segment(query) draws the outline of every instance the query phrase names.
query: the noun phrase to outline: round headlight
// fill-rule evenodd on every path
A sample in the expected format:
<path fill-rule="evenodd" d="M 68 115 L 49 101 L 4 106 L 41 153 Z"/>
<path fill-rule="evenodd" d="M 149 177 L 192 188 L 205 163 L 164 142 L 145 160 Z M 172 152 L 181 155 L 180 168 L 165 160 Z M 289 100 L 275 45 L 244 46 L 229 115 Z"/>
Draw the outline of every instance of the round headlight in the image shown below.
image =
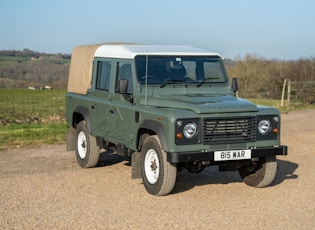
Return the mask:
<path fill-rule="evenodd" d="M 197 125 L 194 123 L 187 123 L 184 127 L 183 132 L 184 136 L 189 139 L 193 138 L 196 135 L 197 131 Z"/>
<path fill-rule="evenodd" d="M 261 120 L 258 125 L 258 130 L 260 133 L 260 134 L 264 135 L 268 133 L 269 132 L 271 128 L 271 124 L 269 120 Z"/>

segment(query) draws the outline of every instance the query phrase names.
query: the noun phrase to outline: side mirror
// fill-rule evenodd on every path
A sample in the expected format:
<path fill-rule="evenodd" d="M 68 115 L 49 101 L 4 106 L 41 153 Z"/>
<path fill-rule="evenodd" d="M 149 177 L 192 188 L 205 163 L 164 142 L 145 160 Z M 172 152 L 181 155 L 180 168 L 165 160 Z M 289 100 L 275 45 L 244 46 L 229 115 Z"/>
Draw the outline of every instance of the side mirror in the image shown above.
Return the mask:
<path fill-rule="evenodd" d="M 128 80 L 124 79 L 120 79 L 122 80 L 119 80 L 118 93 L 121 94 L 125 94 L 127 93 L 128 85 Z"/>
<path fill-rule="evenodd" d="M 238 83 L 237 78 L 233 78 L 232 81 L 232 88 L 235 93 L 238 91 Z"/>

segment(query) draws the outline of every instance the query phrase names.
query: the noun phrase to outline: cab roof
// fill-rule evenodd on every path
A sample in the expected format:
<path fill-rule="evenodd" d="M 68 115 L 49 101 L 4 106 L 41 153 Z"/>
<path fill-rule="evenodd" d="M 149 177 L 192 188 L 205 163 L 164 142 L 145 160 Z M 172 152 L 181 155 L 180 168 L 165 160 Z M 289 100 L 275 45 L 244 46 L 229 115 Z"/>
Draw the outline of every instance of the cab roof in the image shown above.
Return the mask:
<path fill-rule="evenodd" d="M 95 51 L 94 56 L 99 57 L 119 58 L 132 59 L 136 57 L 134 56 L 141 55 L 167 55 L 171 56 L 176 55 L 199 56 L 220 56 L 219 54 L 211 52 L 201 49 L 190 46 L 178 45 L 149 45 L 127 44 L 122 44 L 116 45 L 110 44 L 106 44 L 98 47 Z"/>
<path fill-rule="evenodd" d="M 67 91 L 69 92 L 81 94 L 85 95 L 91 87 L 92 79 L 93 63 L 94 57 L 116 58 L 127 59 L 132 59 L 139 55 L 160 55 L 171 56 L 175 55 L 196 56 L 218 56 L 222 58 L 219 54 L 210 52 L 209 51 L 193 47 L 180 45 L 181 46 L 173 45 L 146 45 L 126 43 L 107 43 L 103 44 L 99 44 L 79 46 L 75 48 L 72 53 L 69 72 L 68 83 Z"/>

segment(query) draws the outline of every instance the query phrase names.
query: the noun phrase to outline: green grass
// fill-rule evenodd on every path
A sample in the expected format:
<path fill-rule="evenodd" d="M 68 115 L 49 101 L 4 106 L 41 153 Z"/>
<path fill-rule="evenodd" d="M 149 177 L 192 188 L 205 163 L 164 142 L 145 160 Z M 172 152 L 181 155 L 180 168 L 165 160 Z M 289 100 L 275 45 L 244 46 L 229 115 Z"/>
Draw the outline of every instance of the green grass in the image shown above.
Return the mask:
<path fill-rule="evenodd" d="M 30 123 L 46 123 L 61 122 L 65 121 L 65 90 L 40 90 L 18 89 L 0 89 L 0 124 L 3 125 L 17 124 Z"/>
<path fill-rule="evenodd" d="M 0 130 L 0 150 L 30 146 L 35 147 L 33 146 L 38 146 L 46 144 L 61 144 L 65 143 L 65 137 L 67 126 L 65 123 L 52 123 L 48 124 L 38 123 L 30 123 L 26 124 L 19 124 L 21 125 L 16 124 L 5 126 Z"/>
<path fill-rule="evenodd" d="M 65 143 L 65 135 L 67 128 L 65 120 L 65 90 L 40 90 L 18 89 L 0 89 L 0 127 L 0 150 L 19 147 L 30 146 L 36 146 L 46 144 L 56 144 Z"/>

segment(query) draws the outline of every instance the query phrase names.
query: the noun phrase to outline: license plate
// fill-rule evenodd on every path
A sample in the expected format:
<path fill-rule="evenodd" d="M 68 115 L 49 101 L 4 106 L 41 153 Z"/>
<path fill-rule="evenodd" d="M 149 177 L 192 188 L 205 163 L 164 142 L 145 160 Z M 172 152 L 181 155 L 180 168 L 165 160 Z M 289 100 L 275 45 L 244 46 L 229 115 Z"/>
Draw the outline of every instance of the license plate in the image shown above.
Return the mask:
<path fill-rule="evenodd" d="M 221 161 L 236 160 L 251 159 L 251 150 L 231 150 L 227 151 L 215 151 L 214 154 L 214 161 Z"/>

